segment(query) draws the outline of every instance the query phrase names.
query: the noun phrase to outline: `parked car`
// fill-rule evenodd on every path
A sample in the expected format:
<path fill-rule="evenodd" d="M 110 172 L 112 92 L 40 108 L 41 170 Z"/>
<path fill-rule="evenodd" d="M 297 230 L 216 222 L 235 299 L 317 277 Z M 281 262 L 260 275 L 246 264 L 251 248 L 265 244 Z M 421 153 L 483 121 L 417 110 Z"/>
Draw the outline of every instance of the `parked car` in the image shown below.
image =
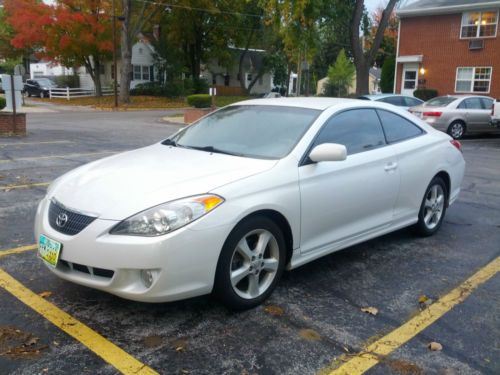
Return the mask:
<path fill-rule="evenodd" d="M 259 95 L 259 98 L 279 98 L 283 96 L 278 92 L 270 92 L 268 93 L 267 93 Z"/>
<path fill-rule="evenodd" d="M 490 124 L 493 126 L 500 127 L 500 101 L 498 98 L 493 104 L 491 112 L 491 119 Z"/>
<path fill-rule="evenodd" d="M 28 97 L 34 96 L 43 97 L 49 97 L 49 92 L 51 88 L 56 88 L 57 86 L 53 81 L 47 78 L 36 78 L 32 79 L 28 79 L 24 86 L 24 91 Z"/>
<path fill-rule="evenodd" d="M 358 97 L 358 99 L 375 101 L 387 103 L 400 107 L 407 109 L 411 107 L 420 105 L 424 103 L 423 101 L 417 98 L 403 95 L 393 94 L 376 94 L 374 95 L 363 95 Z"/>
<path fill-rule="evenodd" d="M 333 252 L 413 224 L 417 232 L 425 236 L 433 235 L 440 228 L 447 209 L 458 197 L 465 166 L 459 143 L 404 110 L 387 104 L 349 99 L 315 98 L 250 99 L 224 107 L 159 143 L 92 162 L 67 173 L 52 183 L 37 209 L 35 227 L 39 256 L 53 273 L 64 279 L 137 301 L 162 302 L 188 298 L 212 292 L 228 306 L 238 309 L 251 308 L 263 302 L 272 292 L 285 269 L 293 269 Z"/>
<path fill-rule="evenodd" d="M 486 96 L 460 95 L 454 95 L 450 96 L 442 96 L 434 98 L 424 103 L 423 105 L 411 108 L 410 112 L 419 117 L 437 129 L 446 132 L 455 139 L 460 139 L 467 133 L 491 131 L 490 121 L 491 117 L 491 111 L 494 99 Z"/>

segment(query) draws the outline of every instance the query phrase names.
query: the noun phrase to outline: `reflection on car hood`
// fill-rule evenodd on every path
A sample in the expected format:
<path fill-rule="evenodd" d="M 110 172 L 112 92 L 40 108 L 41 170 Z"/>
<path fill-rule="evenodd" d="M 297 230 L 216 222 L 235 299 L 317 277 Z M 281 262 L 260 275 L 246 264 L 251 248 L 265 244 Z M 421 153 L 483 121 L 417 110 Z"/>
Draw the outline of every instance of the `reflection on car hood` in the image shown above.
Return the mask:
<path fill-rule="evenodd" d="M 277 161 L 246 158 L 187 149 L 156 144 L 148 147 L 116 155 L 93 162 L 69 172 L 56 181 L 48 193 L 49 198 L 54 197 L 62 204 L 73 209 L 97 214 L 102 219 L 121 220 L 150 207 L 176 199 L 209 192 L 218 187 L 267 170 L 273 167 Z"/>

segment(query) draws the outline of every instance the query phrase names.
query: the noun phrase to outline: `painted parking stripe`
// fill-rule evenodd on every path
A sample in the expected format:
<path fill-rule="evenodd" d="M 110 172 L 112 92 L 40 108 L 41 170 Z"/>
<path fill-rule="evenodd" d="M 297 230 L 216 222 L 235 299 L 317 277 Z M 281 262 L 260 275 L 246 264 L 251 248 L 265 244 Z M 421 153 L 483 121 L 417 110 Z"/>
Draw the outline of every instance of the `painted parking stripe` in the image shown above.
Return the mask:
<path fill-rule="evenodd" d="M 345 362 L 344 364 L 329 373 L 331 375 L 351 375 L 362 374 L 380 362 L 383 357 L 388 355 L 400 347 L 439 319 L 456 305 L 463 302 L 474 290 L 500 272 L 500 255 L 478 271 L 472 276 L 464 282 L 404 324 L 370 345 L 364 350 Z"/>
<path fill-rule="evenodd" d="M 0 288 L 4 289 L 43 317 L 68 334 L 80 342 L 108 363 L 124 374 L 138 374 L 145 375 L 158 373 L 133 357 L 117 346 L 84 324 L 27 288 L 7 273 L 0 268 Z"/>
<path fill-rule="evenodd" d="M 22 253 L 28 251 L 34 250 L 37 249 L 37 245 L 35 244 L 31 245 L 27 245 L 5 250 L 0 250 L 0 258 L 4 257 L 9 255 Z"/>
<path fill-rule="evenodd" d="M 49 182 L 44 182 L 40 183 L 35 183 L 16 185 L 1 185 L 0 187 L 0 191 L 8 191 L 16 189 L 25 189 L 37 187 L 42 187 L 47 186 L 51 183 Z"/>
<path fill-rule="evenodd" d="M 30 145 L 49 144 L 59 144 L 76 143 L 72 141 L 63 140 L 59 140 L 61 141 L 50 141 L 30 142 L 26 142 L 6 143 L 0 143 L 0 147 L 10 146 L 25 145 Z"/>
<path fill-rule="evenodd" d="M 83 153 L 70 154 L 60 155 L 51 155 L 32 157 L 24 157 L 12 159 L 0 159 L 0 163 L 4 163 L 22 161 L 38 160 L 47 159 L 61 159 L 79 157 L 98 155 L 109 154 L 114 154 L 119 152 L 121 151 L 101 151 L 103 152 Z"/>

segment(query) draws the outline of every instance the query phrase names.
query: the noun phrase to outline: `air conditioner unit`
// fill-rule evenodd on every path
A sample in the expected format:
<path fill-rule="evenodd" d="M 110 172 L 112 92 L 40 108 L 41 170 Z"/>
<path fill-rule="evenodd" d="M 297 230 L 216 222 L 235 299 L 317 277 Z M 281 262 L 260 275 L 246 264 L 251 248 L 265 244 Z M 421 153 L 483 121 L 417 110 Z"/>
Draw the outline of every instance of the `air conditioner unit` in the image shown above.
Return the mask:
<path fill-rule="evenodd" d="M 484 40 L 482 39 L 473 39 L 469 41 L 469 50 L 474 50 L 483 49 L 484 47 Z"/>

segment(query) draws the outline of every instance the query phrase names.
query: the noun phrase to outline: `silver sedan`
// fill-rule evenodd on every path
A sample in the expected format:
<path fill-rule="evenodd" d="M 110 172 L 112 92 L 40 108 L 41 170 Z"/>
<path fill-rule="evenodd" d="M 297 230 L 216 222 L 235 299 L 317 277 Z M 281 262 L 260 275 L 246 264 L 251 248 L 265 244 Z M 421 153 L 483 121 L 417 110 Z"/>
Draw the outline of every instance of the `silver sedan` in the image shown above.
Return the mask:
<path fill-rule="evenodd" d="M 422 105 L 410 108 L 409 111 L 422 119 L 435 128 L 447 133 L 455 139 L 461 139 L 466 133 L 483 132 L 490 132 L 496 129 L 489 125 L 492 105 L 495 99 L 485 96 L 474 96 L 454 95 L 452 96 L 443 96 L 434 98 L 426 102 Z"/>

